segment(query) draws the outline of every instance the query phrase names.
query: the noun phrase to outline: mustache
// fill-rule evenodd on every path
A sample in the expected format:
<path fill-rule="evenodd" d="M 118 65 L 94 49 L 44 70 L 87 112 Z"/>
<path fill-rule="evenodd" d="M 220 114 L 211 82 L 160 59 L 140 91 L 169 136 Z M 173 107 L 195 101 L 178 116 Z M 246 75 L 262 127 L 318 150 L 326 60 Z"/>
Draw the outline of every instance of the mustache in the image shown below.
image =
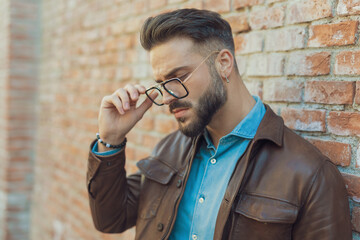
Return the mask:
<path fill-rule="evenodd" d="M 169 109 L 170 113 L 173 113 L 173 110 L 177 108 L 191 108 L 192 106 L 192 104 L 190 102 L 186 101 L 182 102 L 176 101 L 174 103 L 173 101 L 170 105 L 169 103 Z"/>

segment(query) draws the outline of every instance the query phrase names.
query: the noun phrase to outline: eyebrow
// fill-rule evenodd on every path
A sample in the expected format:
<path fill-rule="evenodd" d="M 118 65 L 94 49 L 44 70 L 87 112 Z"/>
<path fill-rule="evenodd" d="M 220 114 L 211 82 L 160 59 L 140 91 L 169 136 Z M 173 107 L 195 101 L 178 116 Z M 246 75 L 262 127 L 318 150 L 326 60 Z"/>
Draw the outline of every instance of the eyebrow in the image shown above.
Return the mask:
<path fill-rule="evenodd" d="M 174 76 L 178 71 L 188 68 L 188 66 L 181 66 L 176 68 L 175 68 L 170 71 L 170 72 L 165 75 L 165 80 L 167 80 Z M 156 78 L 155 82 L 159 83 L 163 82 L 161 80 L 157 79 Z"/>

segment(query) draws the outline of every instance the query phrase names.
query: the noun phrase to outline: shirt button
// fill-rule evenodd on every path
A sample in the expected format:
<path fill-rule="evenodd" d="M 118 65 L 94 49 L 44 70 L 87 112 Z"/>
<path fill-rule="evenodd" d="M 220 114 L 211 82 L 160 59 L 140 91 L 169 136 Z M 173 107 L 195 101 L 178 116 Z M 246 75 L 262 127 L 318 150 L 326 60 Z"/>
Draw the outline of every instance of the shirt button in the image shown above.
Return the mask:
<path fill-rule="evenodd" d="M 211 164 L 214 164 L 218 161 L 215 159 L 211 159 L 210 163 L 211 161 Z"/>
<path fill-rule="evenodd" d="M 197 235 L 193 234 L 195 235 L 192 235 L 192 239 L 195 240 L 199 239 L 198 238 Z"/>
<path fill-rule="evenodd" d="M 199 199 L 199 203 L 203 203 L 205 199 L 202 197 L 200 198 Z"/>
<path fill-rule="evenodd" d="M 107 162 L 107 166 L 111 166 L 112 165 L 111 162 Z"/>

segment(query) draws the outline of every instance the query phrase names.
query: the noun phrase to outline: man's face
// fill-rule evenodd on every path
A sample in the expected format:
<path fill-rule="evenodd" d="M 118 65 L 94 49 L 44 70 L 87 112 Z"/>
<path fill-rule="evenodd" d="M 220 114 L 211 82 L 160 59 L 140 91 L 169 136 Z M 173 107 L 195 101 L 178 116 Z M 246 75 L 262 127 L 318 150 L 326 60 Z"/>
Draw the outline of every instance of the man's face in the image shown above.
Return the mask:
<path fill-rule="evenodd" d="M 185 85 L 189 91 L 189 95 L 183 99 L 176 99 L 165 91 L 163 91 L 165 104 L 169 105 L 169 110 L 174 115 L 178 122 L 180 130 L 187 136 L 195 136 L 201 133 L 210 122 L 215 113 L 221 108 L 226 101 L 227 97 L 226 89 L 223 84 L 223 82 L 216 70 L 214 66 L 210 66 L 210 70 L 205 63 L 197 69 L 185 83 Z M 194 46 L 192 41 L 186 38 L 176 38 L 155 47 L 150 51 L 150 57 L 154 74 L 157 81 L 164 81 L 170 78 L 176 77 L 180 78 L 189 74 L 203 61 L 204 57 L 192 50 Z"/>

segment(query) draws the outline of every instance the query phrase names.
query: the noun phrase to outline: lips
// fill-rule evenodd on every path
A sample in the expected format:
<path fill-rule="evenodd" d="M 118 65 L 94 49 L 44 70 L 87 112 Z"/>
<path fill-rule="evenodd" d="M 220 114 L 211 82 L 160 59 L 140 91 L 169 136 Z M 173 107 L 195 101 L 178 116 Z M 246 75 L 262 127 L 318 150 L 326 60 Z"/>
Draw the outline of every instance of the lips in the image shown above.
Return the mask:
<path fill-rule="evenodd" d="M 175 108 L 177 109 L 173 109 L 171 112 L 174 114 L 175 118 L 179 118 L 184 117 L 184 116 L 189 108 Z"/>

